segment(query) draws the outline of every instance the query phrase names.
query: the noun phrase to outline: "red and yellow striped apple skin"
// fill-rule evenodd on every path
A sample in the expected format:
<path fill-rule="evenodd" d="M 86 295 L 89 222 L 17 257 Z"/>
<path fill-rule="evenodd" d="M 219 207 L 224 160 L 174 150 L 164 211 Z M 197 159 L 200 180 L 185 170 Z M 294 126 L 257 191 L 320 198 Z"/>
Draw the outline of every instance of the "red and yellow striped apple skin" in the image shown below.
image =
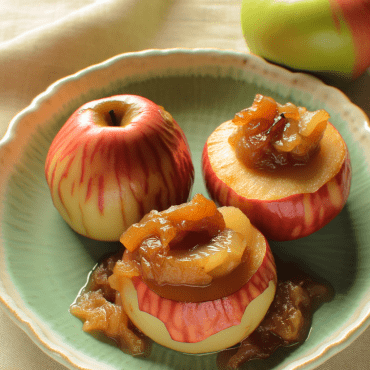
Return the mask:
<path fill-rule="evenodd" d="M 133 278 L 133 283 L 137 292 L 139 306 L 140 310 L 146 312 L 162 321 L 165 325 L 172 339 L 179 342 L 186 343 L 196 343 L 204 340 L 208 337 L 232 326 L 240 324 L 244 313 L 248 305 L 256 298 L 266 290 L 272 280 L 276 287 L 276 268 L 273 256 L 266 240 L 266 252 L 261 264 L 256 272 L 244 286 L 234 293 L 226 297 L 212 301 L 196 303 L 175 301 L 163 298 L 155 293 L 138 277 Z"/>
<path fill-rule="evenodd" d="M 118 240 L 123 231 L 133 223 L 137 222 L 152 209 L 163 210 L 174 204 L 180 204 L 188 200 L 194 177 L 194 171 L 188 144 L 182 129 L 173 119 L 165 119 L 162 108 L 143 97 L 130 96 L 129 104 L 133 102 L 141 106 L 140 114 L 124 127 L 104 126 L 97 124 L 94 110 L 81 107 L 69 118 L 53 140 L 46 158 L 45 173 L 54 204 L 67 223 L 78 233 L 97 240 Z"/>
<path fill-rule="evenodd" d="M 348 152 L 344 161 L 338 173 L 329 181 L 314 192 L 308 193 L 293 194 L 284 198 L 273 200 L 249 199 L 244 198 L 234 191 L 231 184 L 227 184 L 218 178 L 210 162 L 208 154 L 208 148 L 206 143 L 203 152 L 202 161 L 203 175 L 207 190 L 211 198 L 220 205 L 237 207 L 245 213 L 255 227 L 266 237 L 272 240 L 281 241 L 294 240 L 309 235 L 323 227 L 338 215 L 343 208 L 349 195 L 351 176 L 351 169 L 350 160 Z"/>

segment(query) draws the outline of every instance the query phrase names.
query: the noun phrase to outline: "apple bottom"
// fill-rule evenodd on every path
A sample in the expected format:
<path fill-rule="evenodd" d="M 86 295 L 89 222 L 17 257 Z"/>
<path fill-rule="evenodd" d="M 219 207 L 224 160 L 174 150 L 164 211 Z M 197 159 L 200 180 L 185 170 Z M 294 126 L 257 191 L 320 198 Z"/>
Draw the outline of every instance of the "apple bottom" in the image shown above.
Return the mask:
<path fill-rule="evenodd" d="M 279 241 L 293 240 L 307 236 L 317 231 L 323 227 L 337 216 L 343 208 L 349 195 L 351 176 L 351 167 L 348 153 L 339 172 L 332 179 L 322 186 L 315 192 L 311 193 L 295 194 L 285 198 L 274 200 L 247 199 L 241 196 L 225 183 L 216 176 L 208 159 L 206 146 L 203 155 L 203 170 L 206 186 L 211 198 L 217 203 L 222 206 L 233 206 L 238 208 L 244 212 L 255 227 L 268 239 Z"/>
<path fill-rule="evenodd" d="M 271 252 L 265 254 L 264 260 L 259 269 L 241 289 L 229 296 L 218 300 L 196 303 L 179 302 L 162 298 L 152 291 L 148 287 L 140 278 L 129 279 L 125 278 L 120 287 L 120 292 L 124 308 L 133 323 L 137 327 L 146 335 L 154 341 L 164 346 L 181 352 L 192 353 L 206 353 L 218 351 L 228 348 L 238 343 L 254 331 L 263 319 L 274 298 L 276 287 L 276 271 Z"/>

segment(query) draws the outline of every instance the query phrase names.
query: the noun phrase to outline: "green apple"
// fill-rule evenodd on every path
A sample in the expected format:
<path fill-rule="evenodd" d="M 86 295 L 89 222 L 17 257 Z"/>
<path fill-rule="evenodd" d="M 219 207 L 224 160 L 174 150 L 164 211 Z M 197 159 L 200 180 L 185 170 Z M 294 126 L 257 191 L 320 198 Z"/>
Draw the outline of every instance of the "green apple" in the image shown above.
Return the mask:
<path fill-rule="evenodd" d="M 370 0 L 243 0 L 241 11 L 241 23 L 244 36 L 251 52 L 278 64 L 284 65 L 295 69 L 329 74 L 347 78 L 355 78 L 361 75 L 370 65 Z"/>

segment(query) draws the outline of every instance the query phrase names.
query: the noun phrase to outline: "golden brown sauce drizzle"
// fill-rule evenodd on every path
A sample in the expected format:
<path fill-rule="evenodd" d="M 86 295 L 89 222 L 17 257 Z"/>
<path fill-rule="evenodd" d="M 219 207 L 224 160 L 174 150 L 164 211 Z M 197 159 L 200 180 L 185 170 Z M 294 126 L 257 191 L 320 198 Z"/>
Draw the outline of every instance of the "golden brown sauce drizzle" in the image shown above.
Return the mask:
<path fill-rule="evenodd" d="M 320 150 L 320 142 L 323 136 L 330 115 L 324 109 L 309 113 L 306 108 L 296 106 L 291 103 L 281 105 L 272 98 L 257 94 L 251 107 L 244 109 L 236 114 L 232 121 L 237 129 L 228 139 L 230 145 L 234 148 L 236 156 L 245 166 L 258 170 L 264 170 L 273 171 L 288 167 L 304 165 L 308 164 L 313 156 Z"/>
<path fill-rule="evenodd" d="M 329 284 L 316 282 L 307 274 L 303 273 L 299 267 L 277 261 L 278 271 L 281 271 L 275 298 L 268 312 L 258 328 L 247 338 L 235 347 L 219 352 L 218 357 L 218 366 L 220 370 L 228 370 L 237 369 L 244 363 L 251 360 L 269 358 L 279 347 L 290 347 L 304 343 L 311 327 L 312 314 L 322 303 L 330 301 L 333 297 L 334 292 Z M 117 292 L 111 288 L 108 282 L 108 278 L 113 272 L 113 268 L 116 262 L 123 255 L 121 251 L 104 259 L 94 268 L 86 285 L 80 292 L 76 300 L 71 306 L 71 313 L 83 320 L 90 315 L 94 316 L 91 306 L 99 310 L 114 306 L 121 308 L 119 296 L 117 297 Z M 127 329 L 123 330 L 124 335 L 119 335 L 119 331 L 112 335 L 112 330 L 104 330 L 97 316 L 90 321 L 88 333 L 99 332 L 114 340 L 122 351 L 135 356 L 146 356 L 150 354 L 151 340 L 141 333 L 128 319 L 126 323 Z M 81 299 L 84 295 L 97 292 L 98 302 L 103 299 L 112 306 L 102 306 L 93 301 L 89 302 L 90 311 L 82 313 Z M 106 319 L 109 315 L 102 315 Z"/>
<path fill-rule="evenodd" d="M 103 259 L 90 273 L 87 283 L 80 291 L 75 301 L 70 308 L 70 313 L 84 321 L 83 330 L 98 338 L 104 337 L 114 342 L 124 352 L 134 356 L 141 356 L 146 357 L 150 355 L 152 342 L 134 326 L 124 311 L 121 304 L 119 293 L 112 289 L 108 282 L 108 277 L 112 274 L 115 263 L 123 255 L 121 251 Z"/>
<path fill-rule="evenodd" d="M 313 313 L 322 303 L 327 302 L 333 299 L 334 292 L 331 286 L 327 283 L 320 283 L 313 280 L 308 274 L 304 273 L 297 266 L 277 261 L 278 271 L 282 271 L 283 273 L 279 280 L 275 297 L 264 319 L 256 330 L 236 347 L 219 353 L 217 361 L 219 370 L 236 370 L 243 364 L 252 360 L 269 358 L 279 347 L 295 347 L 303 343 L 308 336 L 311 328 L 312 318 Z"/>
<path fill-rule="evenodd" d="M 170 285 L 169 284 L 161 285 L 152 280 L 144 280 L 150 289 L 163 298 L 184 302 L 194 302 L 196 303 L 218 299 L 221 297 L 225 297 L 234 293 L 247 283 L 254 271 L 248 268 L 249 264 L 249 260 L 238 265 L 231 273 L 226 276 L 213 279 L 209 285 L 205 286 Z"/>

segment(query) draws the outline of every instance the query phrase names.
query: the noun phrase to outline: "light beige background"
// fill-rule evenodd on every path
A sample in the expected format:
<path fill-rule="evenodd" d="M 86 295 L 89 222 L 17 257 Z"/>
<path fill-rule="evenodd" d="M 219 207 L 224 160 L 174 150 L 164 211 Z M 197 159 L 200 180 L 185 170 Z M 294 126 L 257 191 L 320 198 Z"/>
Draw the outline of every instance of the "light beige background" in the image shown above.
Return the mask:
<path fill-rule="evenodd" d="M 35 96 L 46 89 L 48 85 L 60 78 L 120 53 L 152 48 L 189 47 L 214 47 L 248 52 L 249 50 L 243 39 L 239 22 L 241 0 L 59 0 L 1 0 L 0 9 L 0 138 L 4 135 L 10 121 L 14 115 L 29 104 Z M 63 366 L 48 357 L 20 330 L 0 308 L 0 370 L 66 370 Z M 366 330 L 353 344 L 318 368 L 320 370 L 370 370 L 370 329 Z M 370 116 L 370 70 L 365 75 L 353 82 L 341 86 L 342 90 Z"/>

